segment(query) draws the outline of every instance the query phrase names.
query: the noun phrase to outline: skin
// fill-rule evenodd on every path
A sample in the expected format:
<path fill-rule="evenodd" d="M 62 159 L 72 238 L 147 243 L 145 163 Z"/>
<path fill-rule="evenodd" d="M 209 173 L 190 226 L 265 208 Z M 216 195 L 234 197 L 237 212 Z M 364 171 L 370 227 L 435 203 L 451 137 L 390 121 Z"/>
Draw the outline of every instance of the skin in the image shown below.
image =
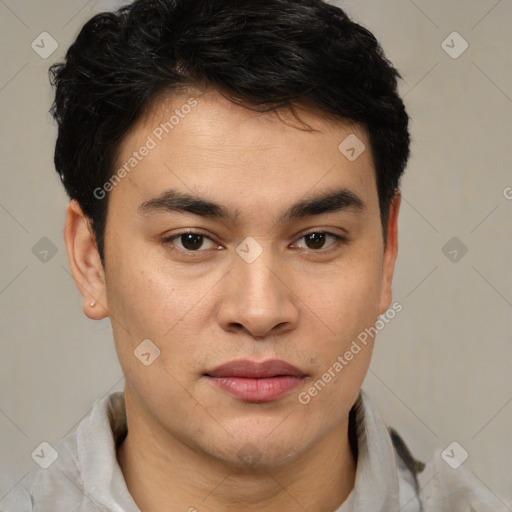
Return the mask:
<path fill-rule="evenodd" d="M 65 238 L 73 277 L 84 298 L 84 313 L 91 319 L 111 318 L 117 354 L 125 376 L 125 396 L 129 434 L 118 451 L 118 460 L 134 500 L 143 512 L 184 511 L 287 510 L 332 512 L 347 498 L 354 485 L 356 464 L 348 442 L 348 416 L 369 367 L 373 339 L 305 406 L 298 401 L 298 394 L 309 389 L 347 350 L 359 333 L 376 322 L 391 304 L 391 283 L 397 251 L 397 220 L 401 196 L 397 192 L 390 209 L 387 243 L 383 241 L 374 167 L 368 137 L 363 129 L 302 109 L 299 117 L 318 132 L 306 131 L 289 112 L 284 122 L 274 113 L 257 113 L 231 103 L 213 89 L 159 100 L 124 139 L 117 164 L 121 166 L 144 143 L 151 131 L 193 96 L 199 103 L 109 194 L 105 247 L 105 269 L 101 264 L 90 225 L 75 200 L 67 208 Z M 257 361 L 281 358 L 307 374 L 297 389 L 270 403 L 248 403 L 217 388 L 203 375 L 207 370 L 240 357 Z M 234 223 L 193 214 L 161 210 L 143 215 L 138 207 L 170 188 L 212 200 L 239 214 Z M 280 224 L 276 220 L 289 206 L 306 197 L 342 187 L 359 196 L 365 207 L 315 215 Z M 351 133 L 365 143 L 367 149 L 351 163 L 337 147 Z M 160 349 L 160 356 L 147 367 L 134 354 L 135 348 L 148 338 Z M 264 251 L 252 264 L 241 258 L 235 249 L 250 235 Z M 206 234 L 195 253 L 180 236 L 164 243 L 163 239 L 189 229 Z M 344 243 L 327 236 L 323 244 L 309 242 L 305 234 L 329 232 L 346 237 Z M 252 461 L 240 458 L 249 448 L 255 455 Z"/>

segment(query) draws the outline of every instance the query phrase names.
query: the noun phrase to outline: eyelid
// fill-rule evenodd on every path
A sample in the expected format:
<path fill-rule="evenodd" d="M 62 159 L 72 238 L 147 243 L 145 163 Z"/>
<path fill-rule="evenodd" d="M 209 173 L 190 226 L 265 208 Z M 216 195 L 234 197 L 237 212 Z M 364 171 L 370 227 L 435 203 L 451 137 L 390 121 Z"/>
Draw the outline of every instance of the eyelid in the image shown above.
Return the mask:
<path fill-rule="evenodd" d="M 172 243 L 172 241 L 186 234 L 195 234 L 200 235 L 209 240 L 215 244 L 220 245 L 215 242 L 210 235 L 198 228 L 189 228 L 189 229 L 181 231 L 177 233 L 167 236 L 162 237 L 162 243 L 166 244 L 167 243 Z M 196 253 L 205 252 L 205 249 L 201 249 L 194 251 L 186 250 L 176 247 L 173 248 L 177 250 L 186 253 Z"/>
<path fill-rule="evenodd" d="M 335 242 L 325 248 L 317 249 L 317 250 L 305 248 L 298 248 L 309 251 L 313 253 L 324 254 L 332 250 L 335 250 L 341 244 L 348 243 L 348 238 L 344 236 L 337 234 L 327 230 L 315 229 L 302 234 L 297 238 L 297 242 L 294 242 L 294 244 L 301 240 L 305 237 L 311 234 L 323 234 L 329 237 L 334 238 Z"/>
<path fill-rule="evenodd" d="M 348 241 L 348 232 L 342 228 L 338 228 L 346 234 L 339 234 L 330 230 L 333 228 L 315 228 L 313 229 L 309 229 L 306 231 L 301 233 L 297 236 L 297 240 L 298 240 L 308 235 L 315 233 L 325 234 L 330 236 Z"/>
<path fill-rule="evenodd" d="M 335 242 L 326 248 L 317 249 L 317 250 L 305 248 L 304 249 L 315 253 L 323 253 L 333 249 L 340 244 L 348 242 L 348 238 L 323 228 L 315 228 L 317 229 L 312 229 L 299 235 L 294 243 L 295 244 L 302 239 L 311 234 L 323 234 L 331 237 L 335 239 Z M 185 234 L 195 234 L 200 235 L 216 244 L 215 240 L 205 232 L 198 228 L 190 228 L 162 238 L 162 243 L 170 243 L 177 238 Z M 173 249 L 184 253 L 191 254 L 199 253 L 207 251 L 207 249 L 199 249 L 194 251 L 182 249 L 174 246 Z"/>

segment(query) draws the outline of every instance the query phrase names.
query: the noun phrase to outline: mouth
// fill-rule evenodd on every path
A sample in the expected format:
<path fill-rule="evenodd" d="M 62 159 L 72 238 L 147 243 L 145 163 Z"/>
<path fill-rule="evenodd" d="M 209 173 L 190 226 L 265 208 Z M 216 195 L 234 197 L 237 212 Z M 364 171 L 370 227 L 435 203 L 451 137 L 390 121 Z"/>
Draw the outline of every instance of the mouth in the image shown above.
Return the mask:
<path fill-rule="evenodd" d="M 248 360 L 237 360 L 226 363 L 203 374 L 210 382 L 225 392 L 243 401 L 257 403 L 271 402 L 280 398 L 287 394 L 299 385 L 306 376 L 301 370 L 290 364 L 280 360 L 270 360 L 262 362 L 256 362 Z"/>

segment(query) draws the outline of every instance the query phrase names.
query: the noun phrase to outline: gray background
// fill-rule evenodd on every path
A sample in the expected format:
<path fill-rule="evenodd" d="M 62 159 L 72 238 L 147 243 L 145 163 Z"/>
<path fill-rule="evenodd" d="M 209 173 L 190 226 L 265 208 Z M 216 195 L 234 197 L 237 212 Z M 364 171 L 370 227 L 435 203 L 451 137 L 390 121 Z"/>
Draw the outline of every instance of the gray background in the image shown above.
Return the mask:
<path fill-rule="evenodd" d="M 511 144 L 512 90 L 512 0 L 387 0 L 352 0 L 339 2 L 351 16 L 373 32 L 405 80 L 399 86 L 412 120 L 413 153 L 403 184 L 403 200 L 400 221 L 400 248 L 394 285 L 394 297 L 404 309 L 379 335 L 372 364 L 363 387 L 374 401 L 386 422 L 396 428 L 418 458 L 426 460 L 455 440 L 470 454 L 464 465 L 507 504 L 512 505 L 512 453 L 510 436 L 512 423 L 511 331 L 512 325 L 512 244 L 511 240 L 512 200 Z M 0 213 L 2 252 L 0 271 L 0 299 L 2 330 L 0 365 L 0 499 L 36 465 L 30 454 L 44 440 L 53 445 L 76 426 L 97 399 L 112 391 L 123 389 L 123 376 L 115 354 L 109 320 L 94 322 L 82 315 L 81 298 L 70 275 L 62 235 L 66 197 L 52 165 L 56 129 L 48 112 L 52 97 L 47 76 L 48 65 L 61 58 L 83 23 L 96 11 L 117 2 L 73 0 L 0 0 L 0 35 L 3 52 L 0 74 L 0 108 L 2 112 Z M 30 45 L 45 30 L 59 43 L 56 51 L 44 60 Z M 470 46 L 456 59 L 444 51 L 460 52 L 462 41 L 449 35 L 456 30 Z"/>

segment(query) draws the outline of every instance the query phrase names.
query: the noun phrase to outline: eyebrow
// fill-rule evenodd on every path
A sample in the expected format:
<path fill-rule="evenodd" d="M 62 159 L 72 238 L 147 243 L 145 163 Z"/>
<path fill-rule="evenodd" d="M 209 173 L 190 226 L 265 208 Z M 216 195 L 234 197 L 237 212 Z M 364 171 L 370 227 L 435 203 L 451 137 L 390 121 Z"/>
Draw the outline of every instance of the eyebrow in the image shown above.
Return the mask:
<path fill-rule="evenodd" d="M 144 215 L 162 212 L 178 212 L 195 214 L 203 217 L 227 221 L 234 225 L 240 214 L 239 210 L 232 211 L 222 205 L 201 197 L 171 189 L 165 191 L 158 197 L 145 201 L 139 206 L 138 211 Z M 344 188 L 331 190 L 298 201 L 281 214 L 277 222 L 282 224 L 306 217 L 342 211 L 358 212 L 365 210 L 366 206 L 362 199 L 353 192 Z"/>

